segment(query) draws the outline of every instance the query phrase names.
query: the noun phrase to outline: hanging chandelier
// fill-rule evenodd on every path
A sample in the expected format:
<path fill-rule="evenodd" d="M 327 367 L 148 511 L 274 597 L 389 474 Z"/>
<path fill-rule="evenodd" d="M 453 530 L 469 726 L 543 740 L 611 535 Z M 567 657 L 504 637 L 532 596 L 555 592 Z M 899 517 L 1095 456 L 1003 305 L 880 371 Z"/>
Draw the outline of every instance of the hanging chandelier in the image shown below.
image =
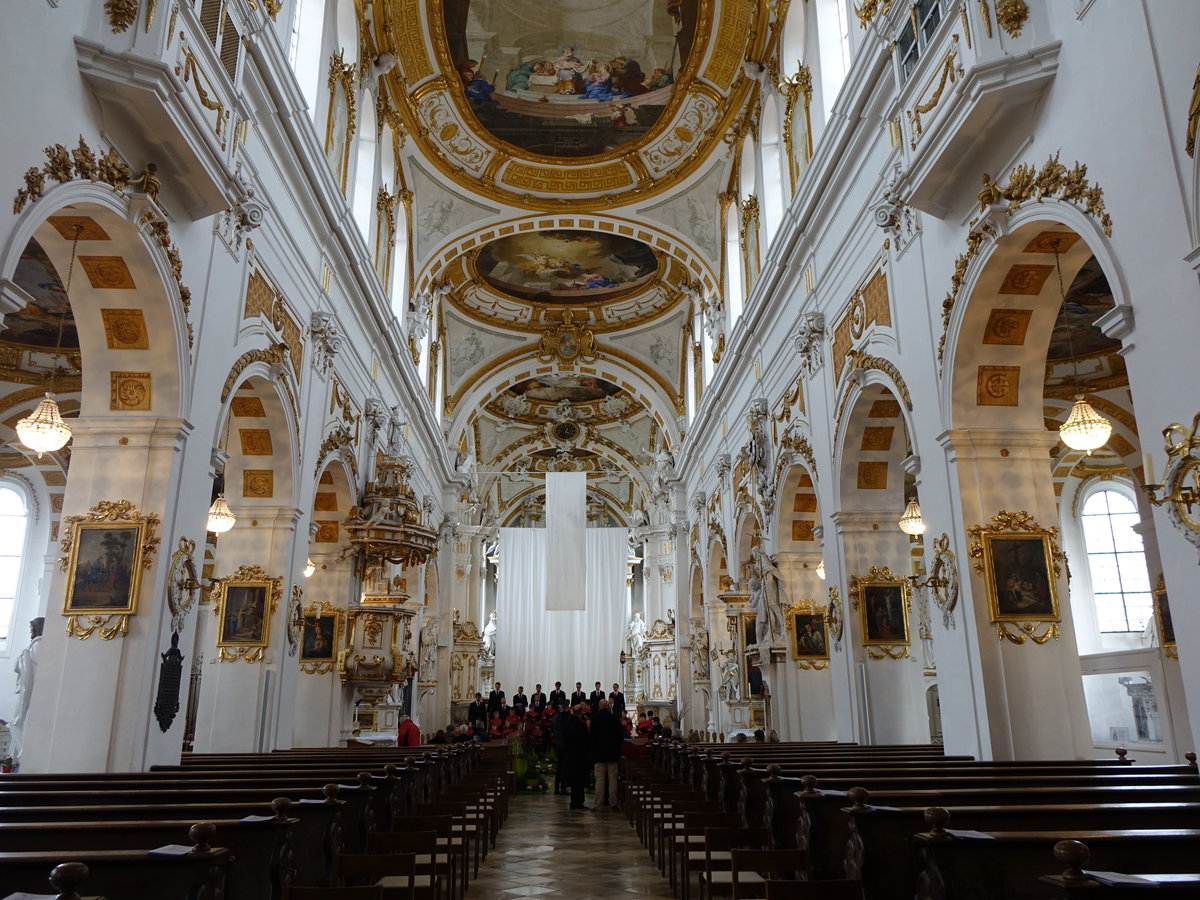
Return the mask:
<path fill-rule="evenodd" d="M 76 223 L 67 280 L 64 290 L 64 306 L 60 313 L 55 350 L 56 367 L 50 376 L 50 387 L 32 414 L 19 420 L 15 428 L 21 443 L 40 456 L 45 453 L 59 450 L 69 442 L 72 433 L 70 427 L 65 424 L 55 397 L 54 388 L 58 373 L 57 360 L 61 355 L 61 348 L 65 319 L 70 303 L 70 291 L 77 248 L 83 226 Z"/>
<path fill-rule="evenodd" d="M 814 573 L 823 581 L 826 579 L 826 573 L 825 566 L 823 558 L 818 564 Z"/>
<path fill-rule="evenodd" d="M 897 524 L 902 531 L 911 536 L 921 536 L 926 530 L 926 525 L 923 521 L 921 509 L 918 500 L 914 497 L 909 500 Z"/>
<path fill-rule="evenodd" d="M 224 498 L 223 494 L 219 494 L 210 507 L 207 520 L 207 530 L 219 534 L 225 533 L 232 529 L 237 520 Z"/>
<path fill-rule="evenodd" d="M 1075 352 L 1069 312 L 1064 312 L 1068 347 L 1073 367 L 1073 378 L 1076 391 L 1074 404 L 1067 419 L 1059 428 L 1060 439 L 1072 450 L 1085 451 L 1089 455 L 1106 443 L 1112 431 L 1112 424 L 1095 410 L 1085 397 L 1079 383 L 1078 360 Z M 1060 295 L 1060 310 L 1066 305 L 1066 295 L 1061 271 L 1059 243 L 1056 239 L 1054 243 L 1055 264 Z"/>
<path fill-rule="evenodd" d="M 311 557 L 308 557 L 303 571 L 303 575 L 305 578 L 309 578 L 315 573 L 316 569 L 315 563 L 312 561 Z"/>

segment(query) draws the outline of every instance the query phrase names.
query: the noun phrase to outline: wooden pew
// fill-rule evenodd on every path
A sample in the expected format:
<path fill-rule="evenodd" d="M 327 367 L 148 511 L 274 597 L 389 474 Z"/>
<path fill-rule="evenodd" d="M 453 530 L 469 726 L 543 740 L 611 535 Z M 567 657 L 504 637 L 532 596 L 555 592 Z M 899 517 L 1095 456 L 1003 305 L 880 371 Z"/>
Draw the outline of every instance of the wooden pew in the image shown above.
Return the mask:
<path fill-rule="evenodd" d="M 1195 869 L 1195 851 L 1200 842 L 1200 829 L 1133 829 L 1108 831 L 1099 829 L 1073 832 L 1026 831 L 1008 832 L 979 832 L 977 836 L 952 835 L 948 833 L 921 832 L 913 836 L 918 865 L 917 895 L 926 900 L 1057 900 L 1055 887 L 1039 879 L 1055 843 L 1061 840 L 1083 841 L 1092 853 L 1092 868 L 1115 871 L 1146 870 L 1164 872 L 1189 872 Z"/>
<path fill-rule="evenodd" d="M 955 828 L 983 831 L 1066 831 L 1088 829 L 1200 828 L 1200 802 L 1126 803 L 1086 803 L 1051 805 L 1021 804 L 922 809 L 918 807 L 894 808 L 868 805 L 865 791 L 853 788 L 848 795 L 854 805 L 843 811 L 849 816 L 849 833 L 844 856 L 844 877 L 861 879 L 866 900 L 885 900 L 897 896 L 912 896 L 916 889 L 917 871 L 912 854 L 896 851 L 906 846 L 909 836 L 922 831 L 943 832 L 952 820 Z"/>
<path fill-rule="evenodd" d="M 23 852 L 0 852 L 0 897 L 15 892 L 44 893 L 48 871 L 66 859 L 87 866 L 87 892 L 106 895 L 111 900 L 142 898 L 157 900 L 193 900 L 198 897 L 219 898 L 223 896 L 228 868 L 232 862 L 232 855 L 226 848 L 209 846 L 198 842 L 189 853 L 179 856 L 149 855 L 147 851 L 153 848 L 117 850 L 75 850 L 66 855 L 61 851 Z"/>
<path fill-rule="evenodd" d="M 292 883 L 291 827 L 299 820 L 288 818 L 271 818 L 265 821 L 219 820 L 205 823 L 215 827 L 221 844 L 232 854 L 234 861 L 226 875 L 226 900 L 281 900 L 285 887 Z M 126 850 L 183 843 L 195 820 L 154 820 L 72 822 L 66 821 L 19 823 L 0 823 L 0 845 L 8 852 L 58 852 L 80 850 Z"/>
<path fill-rule="evenodd" d="M 1200 896 L 1200 872 L 1176 873 L 1122 873 L 1135 875 L 1143 884 L 1125 884 L 1114 881 L 1110 876 L 1115 873 L 1083 870 L 1090 856 L 1090 850 L 1081 841 L 1069 840 L 1056 843 L 1053 850 L 1055 858 L 1068 865 L 1061 875 L 1042 876 L 1041 880 L 1058 890 L 1061 900 L 1144 900 L 1148 898 L 1195 898 Z"/>

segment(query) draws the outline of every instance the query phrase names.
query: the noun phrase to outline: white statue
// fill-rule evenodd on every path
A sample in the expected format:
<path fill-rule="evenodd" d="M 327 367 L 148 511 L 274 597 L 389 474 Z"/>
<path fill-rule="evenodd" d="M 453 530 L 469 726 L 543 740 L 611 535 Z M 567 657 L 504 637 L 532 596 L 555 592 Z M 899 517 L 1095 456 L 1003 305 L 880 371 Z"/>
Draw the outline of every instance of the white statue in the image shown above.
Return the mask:
<path fill-rule="evenodd" d="M 785 629 L 783 607 L 787 601 L 787 593 L 783 581 L 782 574 L 770 556 L 759 547 L 753 550 L 761 582 L 763 616 L 759 620 L 757 631 L 760 641 L 765 634 L 772 639 L 782 639 Z"/>
<path fill-rule="evenodd" d="M 734 651 L 730 650 L 724 655 L 725 663 L 722 670 L 722 687 L 725 692 L 725 699 L 730 702 L 740 700 L 741 686 L 740 668 Z"/>
<path fill-rule="evenodd" d="M 636 657 L 640 656 L 646 642 L 647 636 L 647 627 L 642 617 L 641 612 L 635 612 L 627 628 L 626 635 L 630 645 L 632 653 Z"/>
<path fill-rule="evenodd" d="M 690 636 L 690 648 L 693 671 L 693 676 L 698 680 L 706 680 L 710 677 L 708 634 L 704 628 L 698 628 Z"/>
<path fill-rule="evenodd" d="M 36 617 L 30 621 L 30 643 L 19 655 L 14 665 L 16 675 L 15 690 L 17 694 L 17 701 L 15 714 L 9 724 L 19 728 L 23 735 L 33 690 L 37 662 L 44 624 L 44 617 Z M 14 751 L 14 756 L 19 754 Z"/>
<path fill-rule="evenodd" d="M 749 579 L 749 597 L 747 607 L 755 616 L 755 645 L 762 643 L 769 639 L 769 628 L 762 579 L 756 575 L 752 575 Z"/>
<path fill-rule="evenodd" d="M 424 624 L 421 634 L 421 650 L 420 677 L 421 681 L 432 681 L 436 679 L 438 655 L 437 644 L 437 637 L 438 623 L 431 619 Z"/>
<path fill-rule="evenodd" d="M 485 656 L 494 658 L 496 649 L 497 613 L 492 610 L 488 622 L 483 629 L 482 638 L 483 643 L 482 648 Z"/>

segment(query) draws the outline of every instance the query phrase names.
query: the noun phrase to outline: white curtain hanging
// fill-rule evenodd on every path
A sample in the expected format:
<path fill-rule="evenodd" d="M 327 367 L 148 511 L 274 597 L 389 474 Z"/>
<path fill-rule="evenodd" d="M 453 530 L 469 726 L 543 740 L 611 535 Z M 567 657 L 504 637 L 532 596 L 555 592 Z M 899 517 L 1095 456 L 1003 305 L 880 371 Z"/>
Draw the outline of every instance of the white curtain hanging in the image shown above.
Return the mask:
<path fill-rule="evenodd" d="M 587 476 L 585 472 L 552 472 L 546 474 L 546 532 L 550 537 L 550 546 L 546 558 L 546 578 L 545 609 L 550 610 L 584 610 L 586 606 L 588 555 L 579 551 L 584 548 L 587 529 Z"/>
<path fill-rule="evenodd" d="M 619 655 L 629 614 L 626 581 L 627 531 L 622 528 L 584 529 L 583 546 L 566 547 L 551 529 L 500 529 L 497 595 L 497 640 L 496 677 L 510 699 L 522 684 L 528 696 L 539 682 L 547 694 L 558 680 L 569 694 L 578 680 L 588 692 L 599 679 L 607 692 L 620 678 Z M 559 554 L 578 561 L 587 560 L 584 610 L 547 610 L 546 605 L 546 555 Z"/>

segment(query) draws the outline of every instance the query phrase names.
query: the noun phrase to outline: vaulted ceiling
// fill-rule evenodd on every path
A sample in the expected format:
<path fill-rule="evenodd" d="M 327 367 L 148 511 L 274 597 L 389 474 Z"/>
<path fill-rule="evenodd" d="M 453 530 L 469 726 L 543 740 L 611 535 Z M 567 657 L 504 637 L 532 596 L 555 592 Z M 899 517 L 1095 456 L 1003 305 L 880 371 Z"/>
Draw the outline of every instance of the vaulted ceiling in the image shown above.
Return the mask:
<path fill-rule="evenodd" d="M 508 521 L 536 507 L 543 488 L 533 472 L 586 469 L 595 519 L 624 523 L 645 502 L 651 450 L 679 444 L 689 391 L 689 361 L 699 361 L 694 324 L 702 303 L 721 290 L 722 194 L 729 188 L 743 134 L 757 127 L 757 69 L 777 71 L 778 30 L 788 3 L 737 0 L 391 0 L 373 23 L 375 48 L 391 49 L 397 61 L 381 89 L 377 112 L 393 133 L 410 197 L 412 317 L 427 317 L 433 332 L 422 366 L 430 367 L 431 399 L 443 409 L 448 436 L 476 466 L 479 517 Z"/>

